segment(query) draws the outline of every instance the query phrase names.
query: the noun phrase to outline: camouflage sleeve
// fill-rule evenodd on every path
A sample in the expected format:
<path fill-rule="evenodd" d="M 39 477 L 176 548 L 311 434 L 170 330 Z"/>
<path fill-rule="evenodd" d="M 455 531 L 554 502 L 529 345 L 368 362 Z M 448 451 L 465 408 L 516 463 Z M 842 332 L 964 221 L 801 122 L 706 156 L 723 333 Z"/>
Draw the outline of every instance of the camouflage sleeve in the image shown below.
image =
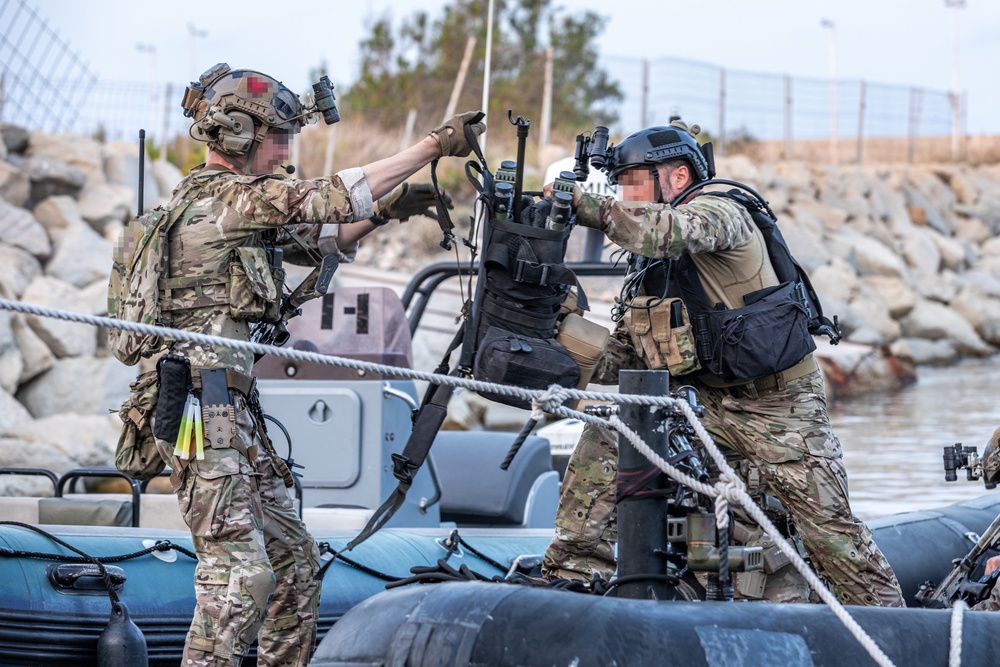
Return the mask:
<path fill-rule="evenodd" d="M 297 223 L 312 225 L 347 223 L 370 216 L 371 212 L 365 210 L 364 197 L 356 195 L 357 182 L 350 188 L 339 174 L 331 177 L 308 180 L 289 179 L 281 176 L 258 176 L 224 180 L 213 194 L 241 218 L 240 225 L 260 229 Z M 367 191 L 367 184 L 363 182 L 363 190 Z M 343 172 L 345 179 L 349 174 Z"/>
<path fill-rule="evenodd" d="M 602 230 L 611 241 L 629 251 L 648 257 L 676 259 L 685 253 L 707 253 L 740 247 L 751 238 L 754 226 L 751 217 L 743 207 L 737 203 L 720 197 L 700 197 L 690 203 L 674 207 L 665 204 L 616 202 L 612 197 L 583 194 L 577 209 L 578 224 Z"/>

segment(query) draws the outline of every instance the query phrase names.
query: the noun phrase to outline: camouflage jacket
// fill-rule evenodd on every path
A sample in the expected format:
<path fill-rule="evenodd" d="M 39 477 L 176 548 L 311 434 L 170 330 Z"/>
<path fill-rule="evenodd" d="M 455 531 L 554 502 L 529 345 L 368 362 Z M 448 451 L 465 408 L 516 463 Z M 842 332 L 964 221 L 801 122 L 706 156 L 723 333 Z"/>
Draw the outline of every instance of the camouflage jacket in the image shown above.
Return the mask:
<path fill-rule="evenodd" d="M 276 233 L 275 244 L 284 250 L 284 260 L 294 264 L 309 264 L 315 261 L 283 230 L 286 226 L 296 232 L 309 248 L 339 254 L 341 261 L 352 261 L 357 247 L 341 252 L 336 249 L 337 223 L 348 223 L 369 217 L 372 212 L 371 195 L 360 169 L 347 170 L 330 178 L 297 180 L 278 175 L 240 175 L 216 165 L 195 167 L 174 191 L 194 185 L 188 205 L 171 228 L 167 249 L 166 279 L 203 280 L 204 285 L 170 292 L 171 310 L 168 323 L 175 328 L 243 340 L 249 340 L 249 323 L 231 318 L 228 306 L 217 304 L 225 299 L 229 267 L 236 249 L 262 245 L 261 234 L 272 230 Z M 193 366 L 235 368 L 249 375 L 253 362 L 252 355 L 229 349 L 167 340 L 166 345 L 172 352 L 189 358 Z"/>

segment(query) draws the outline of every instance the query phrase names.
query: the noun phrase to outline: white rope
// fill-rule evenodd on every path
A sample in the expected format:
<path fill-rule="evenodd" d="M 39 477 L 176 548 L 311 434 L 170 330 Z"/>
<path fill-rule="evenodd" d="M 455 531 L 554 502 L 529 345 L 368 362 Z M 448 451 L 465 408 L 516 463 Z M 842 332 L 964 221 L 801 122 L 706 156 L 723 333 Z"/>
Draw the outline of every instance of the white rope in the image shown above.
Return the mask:
<path fill-rule="evenodd" d="M 949 667 L 961 667 L 962 638 L 963 634 L 964 613 L 967 608 L 966 602 L 958 598 L 952 607 L 952 611 L 950 627 L 949 662 Z"/>
<path fill-rule="evenodd" d="M 880 667 L 895 667 L 889 658 L 848 612 L 799 555 L 796 549 L 783 538 L 764 512 L 747 493 L 743 484 L 686 401 L 668 397 L 584 391 L 552 385 L 547 390 L 532 390 L 350 359 L 301 350 L 289 349 L 158 326 L 141 324 L 0 299 L 0 309 L 103 327 L 150 334 L 171 340 L 215 345 L 254 354 L 268 354 L 282 358 L 357 369 L 394 377 L 399 377 L 521 398 L 532 403 L 532 418 L 541 418 L 544 411 L 573 418 L 604 428 L 612 428 L 620 433 L 649 460 L 672 479 L 706 496 L 714 498 L 717 526 L 724 528 L 728 523 L 728 506 L 738 504 L 769 534 L 795 567 Z M 568 399 L 576 399 L 666 407 L 682 413 L 721 472 L 719 482 L 709 485 L 693 478 L 671 465 L 651 449 L 637 434 L 614 415 L 606 420 L 565 407 L 561 404 Z M 961 629 L 961 612 L 957 610 L 959 633 Z"/>

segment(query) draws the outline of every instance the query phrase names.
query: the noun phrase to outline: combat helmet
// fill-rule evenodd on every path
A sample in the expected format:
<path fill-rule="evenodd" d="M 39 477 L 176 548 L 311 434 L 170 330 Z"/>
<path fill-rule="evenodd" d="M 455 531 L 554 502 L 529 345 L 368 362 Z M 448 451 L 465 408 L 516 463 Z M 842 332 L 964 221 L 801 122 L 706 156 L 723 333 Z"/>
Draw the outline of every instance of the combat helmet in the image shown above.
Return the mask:
<path fill-rule="evenodd" d="M 617 176 L 628 169 L 643 165 L 656 165 L 670 160 L 681 159 L 685 160 L 692 170 L 692 176 L 697 183 L 714 177 L 714 163 L 710 146 L 707 150 L 700 146 L 695 138 L 700 131 L 698 124 L 690 127 L 680 119 L 673 119 L 668 126 L 654 126 L 632 134 L 608 151 L 610 155 L 604 168 L 607 172 L 609 184 L 617 184 Z"/>
<path fill-rule="evenodd" d="M 263 73 L 251 70 L 232 70 L 227 63 L 219 63 L 204 73 L 186 89 L 182 104 L 185 116 L 193 119 L 190 133 L 194 139 L 205 142 L 245 170 L 269 130 L 274 129 L 297 132 L 310 121 L 312 114 L 303 105 L 298 96 L 279 81 Z"/>

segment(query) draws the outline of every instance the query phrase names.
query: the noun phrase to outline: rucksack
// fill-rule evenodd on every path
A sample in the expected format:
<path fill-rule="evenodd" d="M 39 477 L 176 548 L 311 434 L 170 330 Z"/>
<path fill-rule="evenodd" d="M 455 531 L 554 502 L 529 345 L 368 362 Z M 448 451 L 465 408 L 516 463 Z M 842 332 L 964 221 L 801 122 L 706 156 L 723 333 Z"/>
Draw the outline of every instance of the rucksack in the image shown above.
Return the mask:
<path fill-rule="evenodd" d="M 167 206 L 159 206 L 133 219 L 126 226 L 114 248 L 112 269 L 108 289 L 108 309 L 109 317 L 123 321 L 152 325 L 160 324 L 160 310 L 158 284 L 166 260 L 164 249 L 167 243 L 167 235 L 172 224 L 195 199 L 187 195 L 195 188 L 190 186 L 180 191 Z M 144 356 L 150 356 L 162 347 L 163 341 L 160 336 L 111 328 L 108 338 L 109 349 L 119 361 L 129 366 L 135 365 Z M 175 205 L 183 199 L 179 209 Z"/>

